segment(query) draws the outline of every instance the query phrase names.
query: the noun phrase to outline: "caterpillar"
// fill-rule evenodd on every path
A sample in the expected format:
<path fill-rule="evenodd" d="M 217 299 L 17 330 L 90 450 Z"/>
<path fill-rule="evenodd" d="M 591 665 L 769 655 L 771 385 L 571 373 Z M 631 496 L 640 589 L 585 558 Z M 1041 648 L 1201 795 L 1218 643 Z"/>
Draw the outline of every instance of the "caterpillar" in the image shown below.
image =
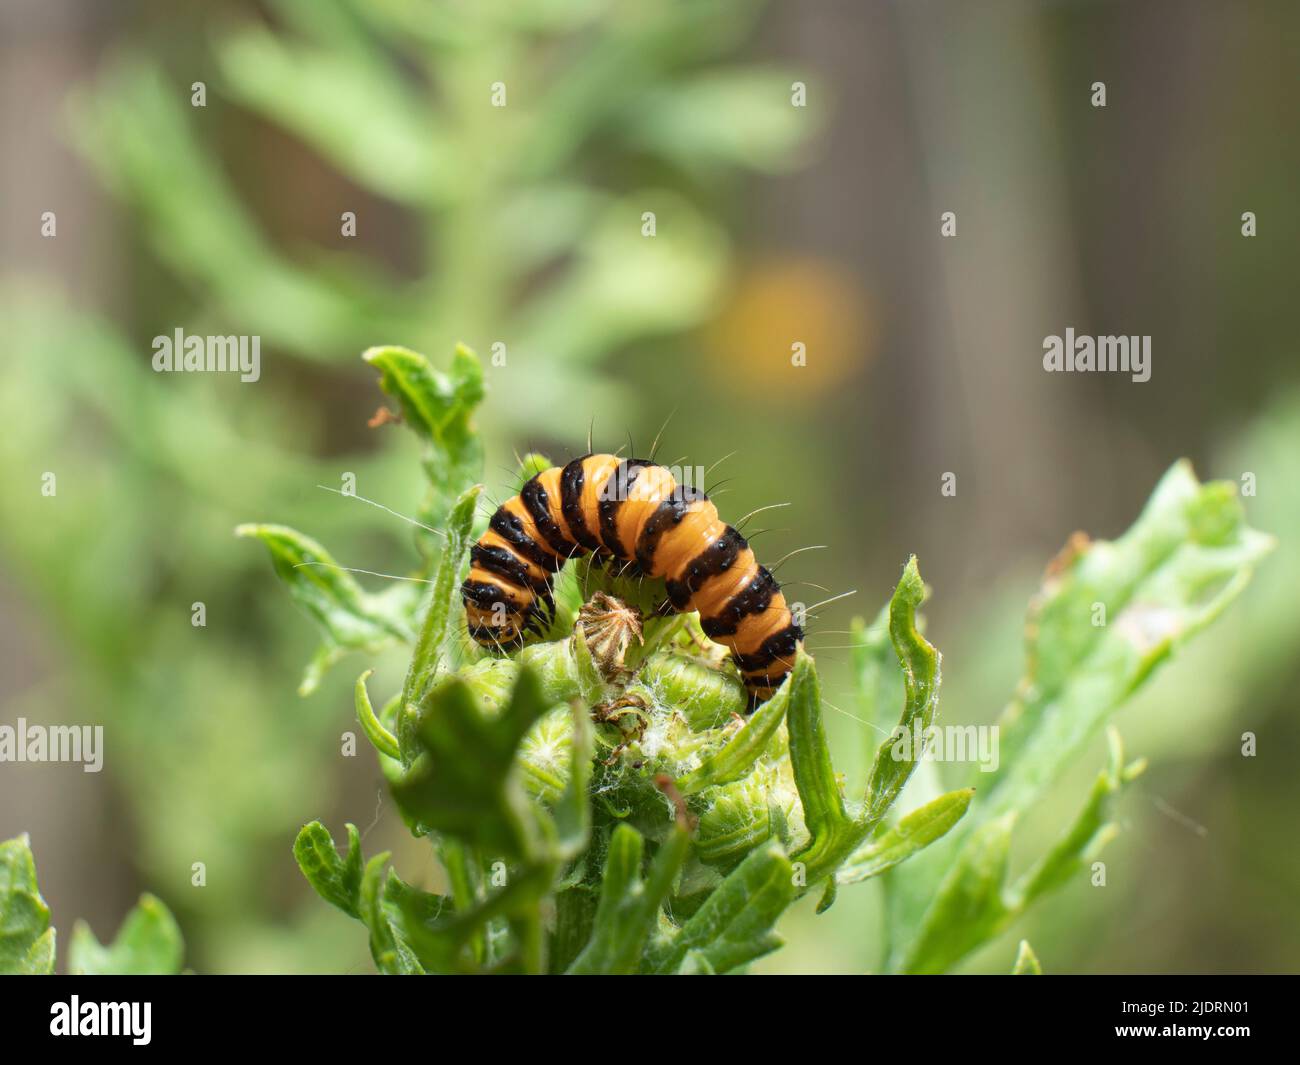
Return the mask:
<path fill-rule="evenodd" d="M 461 588 L 470 636 L 483 647 L 516 647 L 538 631 L 555 609 L 551 586 L 556 572 L 571 558 L 593 553 L 599 558 L 622 561 L 630 571 L 666 579 L 666 612 L 698 611 L 705 635 L 728 648 L 749 693 L 751 709 L 771 697 L 793 665 L 803 634 L 770 570 L 758 564 L 746 538 L 723 521 L 705 492 L 679 483 L 668 469 L 649 460 L 622 459 L 610 454 L 590 454 L 533 475 L 518 494 L 499 506 L 471 553 L 469 573 Z"/>

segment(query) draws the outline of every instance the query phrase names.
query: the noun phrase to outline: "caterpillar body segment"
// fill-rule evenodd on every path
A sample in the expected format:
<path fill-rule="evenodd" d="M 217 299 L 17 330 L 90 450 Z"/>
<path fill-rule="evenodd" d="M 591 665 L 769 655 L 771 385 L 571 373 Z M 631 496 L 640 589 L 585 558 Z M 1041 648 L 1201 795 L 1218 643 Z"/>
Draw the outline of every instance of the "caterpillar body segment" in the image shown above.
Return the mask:
<path fill-rule="evenodd" d="M 472 550 L 470 572 L 462 587 L 469 634 L 489 649 L 516 646 L 538 632 L 554 611 L 553 575 L 570 559 L 593 553 L 600 559 L 622 562 L 626 570 L 665 580 L 669 607 L 676 612 L 698 611 L 705 634 L 730 650 L 754 706 L 770 697 L 792 667 L 803 634 L 771 573 L 759 564 L 743 535 L 722 520 L 704 491 L 677 483 L 669 469 L 646 460 L 593 453 L 538 473 L 495 511 L 487 530 Z"/>

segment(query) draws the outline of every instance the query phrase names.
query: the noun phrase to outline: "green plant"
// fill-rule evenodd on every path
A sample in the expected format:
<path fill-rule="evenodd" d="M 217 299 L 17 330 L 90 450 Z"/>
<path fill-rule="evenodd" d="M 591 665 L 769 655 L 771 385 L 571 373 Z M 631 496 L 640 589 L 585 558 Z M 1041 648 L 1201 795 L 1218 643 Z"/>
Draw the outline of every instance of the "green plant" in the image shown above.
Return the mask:
<path fill-rule="evenodd" d="M 157 898 L 146 893 L 127 916 L 113 941 L 106 946 L 98 942 L 88 925 L 79 920 L 74 927 L 68 953 L 68 972 L 75 974 L 175 974 L 181 972 L 183 945 L 180 931 L 169 909 Z M 56 933 L 50 922 L 50 910 L 39 894 L 34 861 L 26 834 L 0 843 L 0 975 L 53 973 L 55 966 Z"/>
<path fill-rule="evenodd" d="M 393 500 L 409 489 L 409 471 L 387 433 L 367 433 L 364 412 L 321 405 L 321 394 L 349 394 L 359 375 L 351 356 L 379 331 L 440 347 L 455 327 L 508 351 L 493 392 L 520 432 L 555 431 L 559 399 L 636 413 L 637 394 L 602 372 L 603 363 L 652 339 L 665 348 L 709 316 L 732 268 L 732 242 L 719 214 L 746 176 L 801 164 L 820 109 L 789 107 L 790 72 L 740 55 L 762 5 L 749 0 L 628 4 L 485 0 L 468 3 L 273 0 L 255 13 L 218 5 L 144 8 L 114 26 L 124 35 L 69 100 L 70 135 L 122 209 L 118 218 L 99 206 L 87 220 L 119 232 L 111 257 L 112 314 L 73 304 L 38 259 L 6 264 L 0 292 L 9 352 L 0 365 L 0 463 L 59 475 L 57 499 L 21 490 L 0 499 L 0 547 L 16 595 L 30 607 L 25 639 L 58 649 L 59 670 L 3 694 L 5 719 L 55 717 L 64 706 L 96 711 L 113 734 L 112 774 L 133 830 L 132 863 L 177 904 L 194 958 L 213 971 L 338 963 L 343 945 L 306 910 L 285 916 L 265 865 L 337 783 L 329 753 L 336 723 L 305 700 L 267 715 L 263 693 L 302 653 L 287 610 L 247 611 L 260 560 L 231 546 L 226 530 L 248 512 L 272 516 L 290 500 L 302 525 L 328 524 L 340 557 L 374 547 L 370 515 L 312 487 L 354 472 L 365 496 Z M 267 373 L 255 386 L 153 374 L 147 339 L 183 325 L 191 331 L 261 335 Z M 71 261 L 92 262 L 95 225 L 61 224 Z M 221 870 L 202 892 L 187 890 L 194 859 Z M 491 107 L 491 82 L 508 80 L 509 106 Z M 655 240 L 640 237 L 642 211 L 660 213 Z M 357 213 L 357 238 L 341 233 L 343 211 Z M 206 107 L 190 106 L 194 80 L 205 81 Z M 205 604 L 206 626 L 191 623 L 194 602 Z M 410 611 L 382 596 L 377 610 Z"/>
<path fill-rule="evenodd" d="M 888 916 L 883 965 L 894 972 L 942 972 L 1006 927 L 1029 906 L 1085 869 L 1116 830 L 1112 804 L 1143 764 L 1127 762 L 1112 730 L 1109 759 L 1079 814 L 1053 847 L 1018 878 L 1009 877 L 1008 856 L 1014 824 L 1119 706 L 1178 648 L 1236 597 L 1272 541 L 1247 527 L 1231 484 L 1199 484 L 1184 462 L 1171 468 L 1133 528 L 1112 543 L 1075 538 L 1053 563 L 1030 613 L 1026 676 L 1000 723 L 1004 755 L 985 785 L 940 792 L 925 747 L 938 713 L 940 655 L 921 633 L 916 613 L 926 593 L 914 558 L 873 624 L 854 624 L 856 696 L 863 719 L 884 730 L 861 802 L 845 798 L 822 727 L 823 702 L 815 663 L 803 652 L 782 690 L 745 720 L 743 691 L 688 616 L 624 623 L 656 600 L 654 588 L 620 581 L 588 563 L 566 566 L 557 588 L 557 619 L 545 640 L 505 658 L 482 657 L 461 633 L 458 590 L 467 551 L 481 523 L 471 414 L 481 395 L 476 359 L 462 347 L 445 375 L 411 351 L 389 348 L 365 353 L 422 443 L 429 490 L 423 513 L 441 515 L 439 551 L 425 549 L 415 574 L 429 590 L 382 604 L 362 591 L 317 543 L 285 527 L 242 526 L 271 549 L 278 573 L 327 634 L 320 661 L 404 639 L 413 649 L 402 687 L 375 712 L 364 672 L 354 687 L 357 712 L 411 832 L 430 840 L 445 876 L 445 892 L 433 894 L 402 880 L 383 853 L 365 860 L 353 825 L 343 855 L 319 821 L 304 827 L 293 849 L 301 870 L 322 897 L 365 925 L 377 968 L 390 973 L 474 971 L 720 973 L 736 971 L 780 945 L 775 923 L 798 898 L 813 893 L 820 913 L 832 905 L 840 887 L 880 877 L 885 886 Z M 1015 962 L 1015 972 L 1036 973 L 1039 963 L 1026 943 Z"/>

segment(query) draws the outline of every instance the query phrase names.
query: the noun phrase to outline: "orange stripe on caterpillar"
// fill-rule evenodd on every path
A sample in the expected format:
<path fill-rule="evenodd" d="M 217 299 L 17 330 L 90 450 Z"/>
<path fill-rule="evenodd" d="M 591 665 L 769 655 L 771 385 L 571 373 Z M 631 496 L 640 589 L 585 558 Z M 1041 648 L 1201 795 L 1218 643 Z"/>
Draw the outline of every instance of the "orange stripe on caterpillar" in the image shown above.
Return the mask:
<path fill-rule="evenodd" d="M 621 460 L 610 454 L 591 454 L 538 473 L 494 513 L 488 530 L 471 552 L 471 570 L 462 588 L 470 635 L 487 648 L 517 645 L 540 628 L 555 606 L 550 592 L 553 575 L 568 559 L 591 553 L 635 565 L 644 575 L 665 579 L 669 602 L 676 612 L 698 611 L 705 634 L 729 649 L 755 705 L 770 696 L 791 669 L 803 633 L 770 571 L 759 565 L 744 536 L 720 519 L 716 507 L 702 491 L 678 483 L 667 468 L 642 459 Z"/>

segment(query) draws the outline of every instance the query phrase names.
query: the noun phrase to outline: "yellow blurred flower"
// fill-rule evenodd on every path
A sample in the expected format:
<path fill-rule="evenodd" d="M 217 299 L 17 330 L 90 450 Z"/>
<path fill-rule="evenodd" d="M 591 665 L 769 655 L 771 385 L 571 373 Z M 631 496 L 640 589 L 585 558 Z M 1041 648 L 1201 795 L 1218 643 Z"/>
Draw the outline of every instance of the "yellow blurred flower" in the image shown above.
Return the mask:
<path fill-rule="evenodd" d="M 710 371 L 730 389 L 798 401 L 815 398 L 848 379 L 873 355 L 875 334 L 869 302 L 858 278 L 838 264 L 815 257 L 771 257 L 743 269 L 718 316 L 705 331 L 705 350 Z"/>

